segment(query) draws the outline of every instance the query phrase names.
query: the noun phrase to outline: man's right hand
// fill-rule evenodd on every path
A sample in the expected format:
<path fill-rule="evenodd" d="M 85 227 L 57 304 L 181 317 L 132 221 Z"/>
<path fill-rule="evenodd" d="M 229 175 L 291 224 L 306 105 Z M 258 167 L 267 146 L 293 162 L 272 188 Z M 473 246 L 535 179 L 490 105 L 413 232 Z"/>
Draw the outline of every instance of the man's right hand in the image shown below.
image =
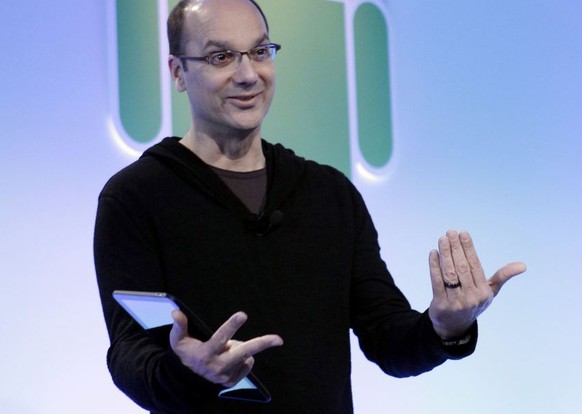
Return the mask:
<path fill-rule="evenodd" d="M 204 342 L 188 336 L 188 321 L 183 312 L 176 310 L 171 314 L 174 322 L 170 335 L 170 345 L 183 364 L 197 374 L 211 382 L 228 387 L 234 386 L 251 372 L 254 362 L 254 355 L 266 349 L 277 346 L 281 346 L 283 342 L 282 338 L 277 335 L 267 335 L 242 342 L 231 339 L 237 331 L 247 321 L 247 315 L 243 312 L 238 312 L 231 316 L 212 336 L 208 341 Z"/>

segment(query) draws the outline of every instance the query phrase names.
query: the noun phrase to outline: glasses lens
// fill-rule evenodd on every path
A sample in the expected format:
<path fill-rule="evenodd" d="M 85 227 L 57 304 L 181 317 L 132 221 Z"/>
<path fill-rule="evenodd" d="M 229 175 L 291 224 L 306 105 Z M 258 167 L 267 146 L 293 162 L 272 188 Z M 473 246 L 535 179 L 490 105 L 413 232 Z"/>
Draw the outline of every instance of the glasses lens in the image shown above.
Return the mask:
<path fill-rule="evenodd" d="M 269 46 L 260 46 L 250 51 L 249 54 L 251 56 L 252 60 L 259 62 L 263 62 L 271 58 L 271 52 Z"/>
<path fill-rule="evenodd" d="M 223 67 L 228 65 L 235 61 L 235 53 L 228 51 L 218 52 L 209 55 L 208 60 L 211 65 L 219 67 Z"/>

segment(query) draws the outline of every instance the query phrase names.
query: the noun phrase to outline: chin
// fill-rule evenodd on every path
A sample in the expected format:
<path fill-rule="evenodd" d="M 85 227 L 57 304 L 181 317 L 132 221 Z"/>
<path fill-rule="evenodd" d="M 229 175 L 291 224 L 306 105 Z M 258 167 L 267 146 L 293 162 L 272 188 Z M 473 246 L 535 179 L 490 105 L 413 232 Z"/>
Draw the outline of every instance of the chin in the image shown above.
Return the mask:
<path fill-rule="evenodd" d="M 242 131 L 250 131 L 258 129 L 262 124 L 266 114 L 259 114 L 251 116 L 240 117 L 236 117 L 236 118 L 232 120 L 232 126 Z"/>

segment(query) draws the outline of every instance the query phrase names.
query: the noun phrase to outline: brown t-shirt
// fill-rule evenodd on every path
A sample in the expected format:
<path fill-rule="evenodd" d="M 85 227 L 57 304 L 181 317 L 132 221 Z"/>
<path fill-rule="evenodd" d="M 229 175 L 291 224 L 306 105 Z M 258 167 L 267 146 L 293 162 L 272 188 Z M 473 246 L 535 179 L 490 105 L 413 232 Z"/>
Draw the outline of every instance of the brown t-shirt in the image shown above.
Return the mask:
<path fill-rule="evenodd" d="M 267 183 L 267 175 L 266 168 L 249 172 L 238 172 L 220 169 L 215 167 L 211 167 L 213 171 L 217 174 L 230 189 L 246 206 L 252 213 L 257 214 L 261 212 L 264 206 Z"/>

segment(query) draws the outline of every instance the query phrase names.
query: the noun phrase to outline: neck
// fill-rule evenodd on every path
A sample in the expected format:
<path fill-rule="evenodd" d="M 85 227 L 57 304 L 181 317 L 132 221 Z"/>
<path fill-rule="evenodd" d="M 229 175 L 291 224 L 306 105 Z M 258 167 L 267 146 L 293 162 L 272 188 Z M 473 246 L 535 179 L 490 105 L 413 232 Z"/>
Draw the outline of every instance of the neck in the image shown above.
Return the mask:
<path fill-rule="evenodd" d="M 208 165 L 225 170 L 242 172 L 255 171 L 265 167 L 265 159 L 262 150 L 260 135 L 258 130 L 243 136 L 213 137 L 203 134 L 196 134 L 191 128 L 182 139 L 180 143 L 185 146 L 193 152 Z"/>

